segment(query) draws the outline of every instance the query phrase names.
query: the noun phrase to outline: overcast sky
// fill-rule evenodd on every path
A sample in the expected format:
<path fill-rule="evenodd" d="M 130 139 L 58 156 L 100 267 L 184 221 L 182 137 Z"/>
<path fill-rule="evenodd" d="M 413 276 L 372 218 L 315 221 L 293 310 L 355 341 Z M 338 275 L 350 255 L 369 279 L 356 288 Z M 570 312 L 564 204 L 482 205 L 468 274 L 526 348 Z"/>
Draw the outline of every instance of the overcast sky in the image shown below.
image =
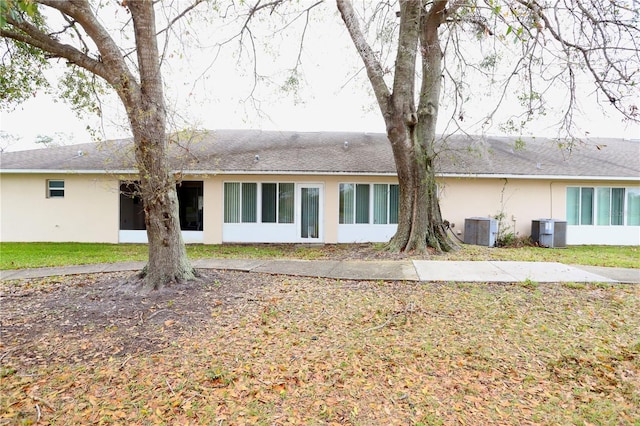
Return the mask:
<path fill-rule="evenodd" d="M 299 69 L 301 83 L 295 91 L 283 90 L 283 83 L 289 74 L 286 70 L 295 64 L 299 39 L 292 34 L 270 40 L 272 52 L 261 57 L 258 63 L 258 72 L 265 77 L 260 79 L 255 96 L 258 100 L 257 104 L 247 99 L 252 90 L 254 79 L 251 63 L 238 58 L 238 51 L 230 44 L 210 67 L 215 51 L 209 47 L 191 50 L 183 58 L 171 58 L 164 69 L 168 104 L 177 127 L 192 126 L 209 129 L 248 128 L 270 130 L 384 132 L 385 127 L 354 48 L 346 31 L 335 11 L 330 11 L 322 22 L 312 22 L 306 34 L 307 43 L 302 55 L 302 63 Z M 106 105 L 102 121 L 95 118 L 79 119 L 65 103 L 44 94 L 37 94 L 34 98 L 19 106 L 12 112 L 0 111 L 0 129 L 21 139 L 7 150 L 31 149 L 40 146 L 33 143 L 38 135 L 63 136 L 65 143 L 82 143 L 94 140 L 85 127 L 90 126 L 99 131 L 99 135 L 108 139 L 129 136 L 124 115 L 116 99 Z M 638 125 L 628 126 L 612 110 L 609 116 L 596 106 L 597 98 L 593 97 L 581 106 L 582 112 L 577 118 L 584 133 L 594 137 L 616 137 L 639 138 Z M 556 136 L 560 111 L 550 110 L 546 117 L 532 125 L 527 134 L 538 136 Z M 483 93 L 478 93 L 477 103 L 468 105 L 469 123 L 482 116 L 482 109 L 487 103 Z M 489 134 L 502 134 L 497 123 L 483 130 Z M 586 84 L 578 89 L 588 93 L 593 91 L 592 86 Z M 446 120 L 441 118 L 439 132 L 445 131 Z M 476 133 L 484 129 L 471 127 L 469 131 Z"/>

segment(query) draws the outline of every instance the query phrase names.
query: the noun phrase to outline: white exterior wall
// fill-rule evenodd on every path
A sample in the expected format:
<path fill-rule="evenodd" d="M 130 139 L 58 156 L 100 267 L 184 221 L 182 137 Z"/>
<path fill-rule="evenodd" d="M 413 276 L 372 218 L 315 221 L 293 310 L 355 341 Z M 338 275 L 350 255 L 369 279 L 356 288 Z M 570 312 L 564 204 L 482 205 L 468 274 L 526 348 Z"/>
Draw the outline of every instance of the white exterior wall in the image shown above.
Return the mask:
<path fill-rule="evenodd" d="M 205 183 L 205 200 L 204 215 L 205 243 L 212 241 L 227 243 L 297 243 L 310 241 L 300 237 L 299 232 L 300 221 L 299 190 L 301 186 L 320 186 L 320 218 L 321 222 L 319 238 L 312 241 L 320 243 L 335 243 L 334 228 L 331 224 L 331 219 L 327 219 L 327 215 L 332 216 L 333 206 L 327 200 L 328 185 L 326 177 L 293 175 L 222 175 L 209 178 Z M 293 224 L 265 223 L 224 223 L 223 211 L 224 203 L 224 182 L 277 183 L 295 183 L 295 219 Z M 211 189 L 211 200 L 207 204 L 208 188 Z M 209 213 L 208 208 L 209 204 L 216 213 Z M 210 226 L 214 228 L 209 231 Z"/>
<path fill-rule="evenodd" d="M 0 174 L 0 241 L 7 242 L 95 242 L 118 243 L 119 211 L 119 188 L 117 179 L 106 175 L 62 174 Z M 47 179 L 56 180 L 64 180 L 64 198 L 47 198 Z"/>
<path fill-rule="evenodd" d="M 148 239 L 146 230 L 119 230 L 119 243 L 133 243 L 144 244 L 148 243 Z M 203 243 L 204 239 L 202 231 L 185 231 L 181 231 L 183 241 L 187 244 L 194 244 Z"/>
<path fill-rule="evenodd" d="M 389 241 L 391 237 L 395 234 L 397 228 L 397 224 L 339 224 L 339 184 L 344 183 L 367 184 L 398 184 L 397 177 L 351 176 L 342 176 L 338 177 L 333 177 L 332 182 L 335 191 L 332 206 L 335 213 L 335 223 L 337 234 L 336 243 L 343 243 L 383 242 Z M 373 218 L 373 212 L 370 210 L 370 218 Z M 369 201 L 373 204 L 373 196 Z"/>
<path fill-rule="evenodd" d="M 123 242 L 146 242 L 146 231 L 119 231 L 119 182 L 116 177 L 99 174 L 4 174 L 0 175 L 0 241 L 34 241 Z M 324 219 L 318 243 L 385 242 L 395 233 L 396 225 L 377 225 L 369 224 L 339 225 L 339 183 L 398 183 L 393 176 L 301 175 L 218 175 L 192 177 L 188 180 L 203 180 L 203 231 L 184 231 L 183 235 L 187 243 L 219 244 L 225 242 L 278 242 L 287 243 L 302 242 L 298 236 L 298 224 L 223 224 L 223 182 L 292 182 L 297 184 L 318 184 L 322 187 L 321 211 Z M 492 178 L 439 178 L 442 217 L 455 225 L 453 231 L 463 239 L 465 217 L 493 217 L 501 212 L 505 213 L 505 223 L 521 236 L 531 235 L 531 221 L 543 218 L 566 220 L 566 187 L 571 186 L 639 187 L 636 182 L 589 182 L 573 180 L 562 181 L 521 179 L 506 179 Z M 640 226 L 567 226 L 567 245 L 587 244 L 640 245 Z M 65 180 L 65 198 L 46 198 L 47 179 Z"/>
<path fill-rule="evenodd" d="M 621 226 L 567 226 L 567 245 L 615 245 L 640 246 L 640 227 L 636 226 L 631 227 Z"/>

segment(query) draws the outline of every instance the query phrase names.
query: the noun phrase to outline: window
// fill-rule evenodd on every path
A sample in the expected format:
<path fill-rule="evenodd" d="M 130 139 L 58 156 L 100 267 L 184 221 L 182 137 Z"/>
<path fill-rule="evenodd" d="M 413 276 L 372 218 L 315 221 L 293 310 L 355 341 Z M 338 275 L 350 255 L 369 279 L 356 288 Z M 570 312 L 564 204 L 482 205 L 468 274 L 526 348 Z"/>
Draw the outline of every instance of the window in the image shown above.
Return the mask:
<path fill-rule="evenodd" d="M 254 183 L 225 182 L 224 187 L 224 223 L 294 223 L 294 183 L 263 183 L 259 185 Z"/>
<path fill-rule="evenodd" d="M 246 183 L 228 182 L 224 184 L 224 223 L 256 222 L 257 188 L 257 184 L 253 183 Z"/>
<path fill-rule="evenodd" d="M 278 186 L 278 223 L 294 223 L 294 183 L 279 183 Z"/>
<path fill-rule="evenodd" d="M 202 231 L 204 227 L 203 219 L 204 215 L 203 206 L 204 201 L 203 192 L 203 181 L 182 181 L 176 186 L 179 206 L 179 218 L 182 231 L 183 230 L 198 231 Z"/>
<path fill-rule="evenodd" d="M 610 188 L 597 188 L 598 214 L 597 225 L 609 225 L 610 219 L 611 218 L 610 211 L 610 199 L 611 193 Z"/>
<path fill-rule="evenodd" d="M 640 226 L 640 188 L 629 188 L 627 192 L 627 226 Z"/>
<path fill-rule="evenodd" d="M 139 189 L 139 182 L 120 182 L 120 230 L 146 230 L 145 219 L 145 215 L 143 201 Z"/>
<path fill-rule="evenodd" d="M 355 210 L 356 214 L 355 218 L 355 222 L 359 224 L 365 224 L 369 223 L 369 212 L 370 208 L 369 203 L 369 192 L 370 192 L 368 184 L 356 184 L 356 189 Z"/>
<path fill-rule="evenodd" d="M 355 204 L 354 199 L 354 184 L 340 184 L 340 188 L 339 190 L 340 194 L 339 199 L 339 224 L 350 224 L 354 223 L 354 208 Z"/>
<path fill-rule="evenodd" d="M 277 184 L 273 183 L 263 183 L 262 186 L 262 222 L 267 223 L 276 223 L 276 214 L 277 192 Z"/>
<path fill-rule="evenodd" d="M 398 210 L 399 190 L 398 185 L 392 184 L 364 184 L 345 183 L 340 184 L 339 207 L 339 224 L 397 224 L 398 220 Z"/>
<path fill-rule="evenodd" d="M 388 185 L 382 184 L 374 184 L 373 187 L 374 194 L 373 219 L 373 224 L 387 224 L 388 212 L 388 198 L 387 194 L 388 190 Z"/>
<path fill-rule="evenodd" d="M 261 209 L 261 219 L 262 223 L 293 223 L 294 219 L 294 183 L 261 183 L 262 192 Z"/>
<path fill-rule="evenodd" d="M 389 185 L 389 224 L 397 224 L 399 217 L 399 185 Z"/>
<path fill-rule="evenodd" d="M 203 193 L 203 181 L 182 181 L 176 185 L 176 189 L 178 200 L 180 228 L 184 231 L 203 231 L 204 226 L 203 217 L 203 204 L 204 200 Z M 120 181 L 120 230 L 146 230 L 144 204 L 141 195 L 138 181 Z"/>
<path fill-rule="evenodd" d="M 593 205 L 594 201 L 593 197 L 594 189 L 592 188 L 581 188 L 580 219 L 580 225 L 593 225 Z"/>
<path fill-rule="evenodd" d="M 625 188 L 611 188 L 611 225 L 624 225 L 624 210 Z"/>
<path fill-rule="evenodd" d="M 601 187 L 596 190 L 597 196 L 597 204 L 598 208 L 597 213 L 597 225 L 605 226 L 612 225 L 624 225 L 624 200 L 625 188 L 615 188 Z"/>
<path fill-rule="evenodd" d="M 242 196 L 242 206 L 241 215 L 243 223 L 253 223 L 257 222 L 257 183 L 242 183 L 242 188 L 241 192 Z"/>
<path fill-rule="evenodd" d="M 566 213 L 567 225 L 578 225 L 579 223 L 580 188 L 574 187 L 567 187 L 566 205 L 567 209 Z"/>
<path fill-rule="evenodd" d="M 640 225 L 640 189 L 634 188 L 588 187 L 567 187 L 567 210 L 566 215 L 568 225 L 625 226 L 625 202 L 626 200 L 626 209 L 627 225 L 632 226 Z"/>
<path fill-rule="evenodd" d="M 64 186 L 64 180 L 47 180 L 47 198 L 63 198 L 65 193 Z"/>

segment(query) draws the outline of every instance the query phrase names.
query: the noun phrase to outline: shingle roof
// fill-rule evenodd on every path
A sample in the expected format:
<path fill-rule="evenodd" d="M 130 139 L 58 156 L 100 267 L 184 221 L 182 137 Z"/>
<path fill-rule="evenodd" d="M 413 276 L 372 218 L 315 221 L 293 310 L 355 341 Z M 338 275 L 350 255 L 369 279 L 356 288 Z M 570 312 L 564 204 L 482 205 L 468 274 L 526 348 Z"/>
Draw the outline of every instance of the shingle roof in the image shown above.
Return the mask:
<path fill-rule="evenodd" d="M 385 134 L 340 132 L 295 132 L 244 130 L 220 130 L 195 134 L 187 141 L 172 145 L 172 160 L 176 169 L 201 173 L 320 173 L 395 174 L 395 166 L 390 146 Z M 524 147 L 516 148 L 515 138 L 451 136 L 443 139 L 440 144 L 447 148 L 439 155 L 438 168 L 440 174 L 454 174 L 522 176 L 531 176 L 640 178 L 640 142 L 620 139 L 599 139 L 577 144 L 570 153 L 559 148 L 557 141 L 541 138 L 524 138 Z M 93 171 L 134 170 L 133 151 L 130 139 L 46 148 L 37 150 L 2 153 L 0 157 L 0 171 L 5 173 L 13 171 Z"/>

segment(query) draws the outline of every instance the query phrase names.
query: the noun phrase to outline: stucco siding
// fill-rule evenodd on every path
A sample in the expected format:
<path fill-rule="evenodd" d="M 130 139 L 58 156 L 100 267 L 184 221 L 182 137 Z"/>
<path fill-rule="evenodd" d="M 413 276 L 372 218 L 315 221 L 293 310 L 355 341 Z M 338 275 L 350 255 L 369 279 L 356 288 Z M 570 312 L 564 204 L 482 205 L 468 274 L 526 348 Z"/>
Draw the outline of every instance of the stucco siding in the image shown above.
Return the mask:
<path fill-rule="evenodd" d="M 397 188 L 374 184 L 397 184 L 396 169 L 386 133 L 260 131 L 256 130 L 218 130 L 199 133 L 200 143 L 190 146 L 188 141 L 168 154 L 186 181 L 178 186 L 181 225 L 185 242 L 216 244 L 226 242 L 301 242 L 334 243 L 387 241 L 396 230 Z M 443 218 L 451 223 L 456 234 L 463 238 L 465 218 L 502 216 L 502 230 L 524 236 L 530 235 L 532 219 L 569 219 L 566 244 L 640 244 L 640 165 L 636 160 L 640 154 L 638 141 L 618 139 L 589 139 L 575 146 L 570 155 L 558 148 L 558 141 L 544 138 L 524 138 L 525 145 L 517 150 L 515 137 L 445 135 L 450 154 L 438 158 L 439 192 Z M 118 197 L 118 181 L 113 174 L 103 173 L 105 163 L 124 174 L 133 173 L 132 139 L 1 153 L 0 178 L 0 241 L 94 241 L 123 242 L 146 241 L 139 197 Z M 46 198 L 46 178 L 65 179 L 65 198 Z M 184 146 L 190 147 L 194 162 L 181 162 Z M 229 188 L 226 217 L 230 223 L 225 223 L 225 188 Z M 251 182 L 259 185 L 228 185 L 224 182 Z M 292 183 L 296 185 L 273 186 L 262 183 Z M 341 189 L 340 183 L 356 184 Z"/>
<path fill-rule="evenodd" d="M 464 224 L 466 218 L 475 217 L 495 217 L 502 213 L 504 218 L 502 222 L 504 227 L 520 236 L 527 236 L 531 234 L 531 220 L 543 218 L 551 218 L 564 220 L 564 187 L 560 187 L 548 180 L 492 179 L 478 178 L 473 179 L 462 178 L 447 178 L 440 181 L 440 200 L 443 219 L 447 220 L 454 225 L 453 230 L 460 238 L 464 238 Z"/>
<path fill-rule="evenodd" d="M 119 203 L 118 180 L 104 175 L 22 174 L 1 174 L 0 179 L 0 240 L 4 242 L 20 241 L 25 242 L 47 241 L 52 242 L 95 242 L 118 243 Z M 64 180 L 64 197 L 47 198 L 47 182 L 49 180 Z"/>
<path fill-rule="evenodd" d="M 203 179 L 203 244 L 218 244 L 222 243 L 223 218 L 223 179 L 219 176 L 214 176 Z"/>

